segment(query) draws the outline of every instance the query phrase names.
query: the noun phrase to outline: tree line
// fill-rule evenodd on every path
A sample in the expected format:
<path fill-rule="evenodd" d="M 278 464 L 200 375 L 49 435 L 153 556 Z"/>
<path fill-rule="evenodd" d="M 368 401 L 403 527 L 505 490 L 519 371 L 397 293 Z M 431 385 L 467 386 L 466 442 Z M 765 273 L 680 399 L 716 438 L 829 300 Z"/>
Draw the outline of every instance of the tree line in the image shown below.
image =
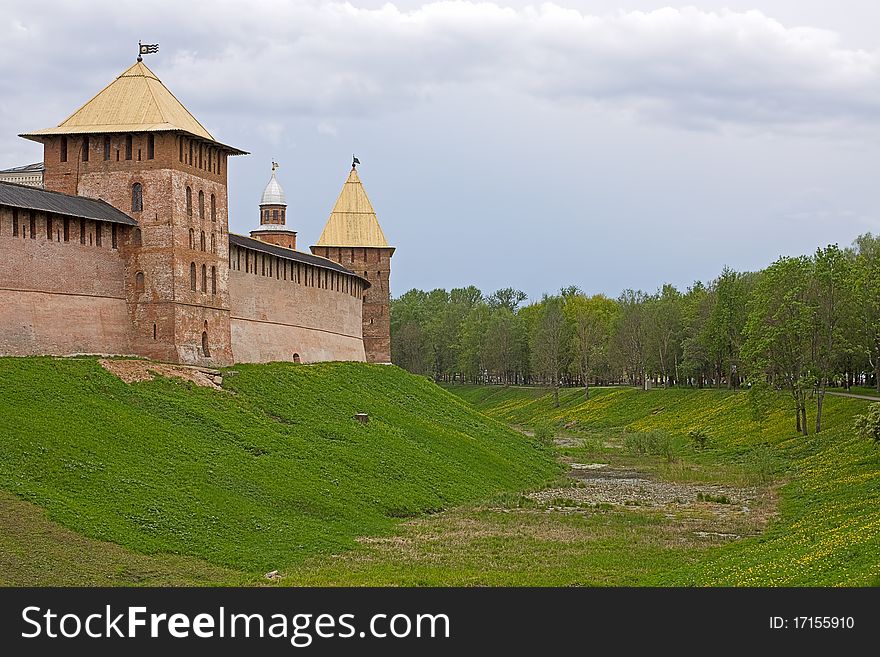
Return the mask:
<path fill-rule="evenodd" d="M 636 386 L 748 387 L 757 400 L 767 390 L 785 390 L 790 397 L 797 431 L 808 434 L 808 406 L 813 413 L 815 431 L 820 432 L 825 391 L 830 387 L 873 386 L 880 393 L 880 237 L 867 232 L 846 249 L 832 244 L 808 256 L 782 257 L 760 272 L 738 272 L 726 267 L 711 283 L 696 282 L 683 292 L 668 283 L 652 293 L 627 289 L 614 299 L 601 294 L 591 295 L 572 285 L 528 304 L 525 292 L 506 287 L 487 295 L 475 287 L 423 291 L 414 289 L 391 301 L 392 356 L 394 363 L 414 373 L 429 375 L 437 381 L 549 386 L 557 399 L 560 386 L 582 386 L 586 398 L 591 385 L 626 384 Z"/>

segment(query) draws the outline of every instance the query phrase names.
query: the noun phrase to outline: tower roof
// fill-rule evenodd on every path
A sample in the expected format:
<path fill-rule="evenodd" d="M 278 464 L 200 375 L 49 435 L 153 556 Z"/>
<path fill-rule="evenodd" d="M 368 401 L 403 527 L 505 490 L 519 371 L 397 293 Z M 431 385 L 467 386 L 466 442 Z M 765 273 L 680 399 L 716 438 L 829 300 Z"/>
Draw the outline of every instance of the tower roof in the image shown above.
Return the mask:
<path fill-rule="evenodd" d="M 371 247 L 390 248 L 378 221 L 377 217 L 355 168 L 353 166 L 330 215 L 316 246 L 351 247 Z"/>
<path fill-rule="evenodd" d="M 277 180 L 275 170 L 277 166 L 273 161 L 271 178 L 261 196 L 260 205 L 286 205 L 286 197 L 284 192 Z"/>
<path fill-rule="evenodd" d="M 56 127 L 26 133 L 19 136 L 41 142 L 43 136 L 75 134 L 162 131 L 184 132 L 194 137 L 218 144 L 236 155 L 244 152 L 220 143 L 208 132 L 142 61 L 138 61 L 124 72 Z"/>

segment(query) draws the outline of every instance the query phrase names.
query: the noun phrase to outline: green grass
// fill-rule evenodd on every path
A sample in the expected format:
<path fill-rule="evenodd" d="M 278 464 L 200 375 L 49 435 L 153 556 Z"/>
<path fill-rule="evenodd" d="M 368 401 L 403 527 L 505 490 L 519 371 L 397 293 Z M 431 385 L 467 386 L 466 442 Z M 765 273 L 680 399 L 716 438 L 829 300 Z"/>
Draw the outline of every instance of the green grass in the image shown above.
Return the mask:
<path fill-rule="evenodd" d="M 560 471 L 547 449 L 491 419 L 422 378 L 412 376 L 395 367 L 349 364 L 236 366 L 220 392 L 167 378 L 129 385 L 102 369 L 95 359 L 0 358 L 0 488 L 47 510 L 49 519 L 92 540 L 111 542 L 142 555 L 186 555 L 220 568 L 237 570 L 251 577 L 275 568 L 283 571 L 316 555 L 344 552 L 356 546 L 356 537 L 391 534 L 403 519 L 473 502 L 504 491 L 539 486 Z M 351 417 L 359 411 L 370 413 L 370 423 L 362 426 Z M 15 549 L 9 543 L 0 543 L 7 554 Z M 21 581 L 15 577 L 0 575 L 2 581 Z"/>
<path fill-rule="evenodd" d="M 641 583 L 700 585 L 855 585 L 880 584 L 880 450 L 869 441 L 856 437 L 851 429 L 854 416 L 866 409 L 868 401 L 836 397 L 826 398 L 823 432 L 805 438 L 795 433 L 791 414 L 783 396 L 776 397 L 763 420 L 755 421 L 747 394 L 710 390 L 667 390 L 601 389 L 592 391 L 590 401 L 584 401 L 580 390 L 562 391 L 560 408 L 554 408 L 551 397 L 539 389 L 496 388 L 456 386 L 449 389 L 493 417 L 525 427 L 548 421 L 576 435 L 660 431 L 668 432 L 676 442 L 679 462 L 665 466 L 668 474 L 711 471 L 722 480 L 740 472 L 745 483 L 774 478 L 785 484 L 780 489 L 780 515 L 762 535 L 708 550 L 696 564 L 684 564 L 667 572 L 655 573 Z M 704 451 L 688 444 L 687 433 L 696 428 L 708 432 L 709 446 Z M 665 467 L 654 461 L 661 476 Z"/>

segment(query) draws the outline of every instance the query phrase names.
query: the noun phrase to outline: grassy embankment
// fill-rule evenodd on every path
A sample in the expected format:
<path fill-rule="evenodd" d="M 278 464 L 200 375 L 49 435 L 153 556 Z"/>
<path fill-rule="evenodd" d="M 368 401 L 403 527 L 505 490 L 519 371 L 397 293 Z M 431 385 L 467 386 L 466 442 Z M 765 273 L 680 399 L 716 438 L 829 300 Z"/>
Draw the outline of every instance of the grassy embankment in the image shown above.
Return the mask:
<path fill-rule="evenodd" d="M 0 359 L 0 562 L 0 584 L 126 584 L 241 583 L 260 581 L 262 573 L 278 568 L 284 574 L 311 557 L 341 553 L 357 546 L 357 537 L 390 535 L 404 519 L 468 503 L 511 490 L 539 486 L 558 475 L 559 468 L 546 450 L 428 382 L 392 367 L 349 364 L 236 366 L 221 392 L 166 377 L 129 385 L 102 369 L 95 359 Z M 370 413 L 370 423 L 362 426 L 351 417 L 361 411 Z"/>
<path fill-rule="evenodd" d="M 762 418 L 755 419 L 747 394 L 721 391 L 596 389 L 587 402 L 577 390 L 563 391 L 561 408 L 553 408 L 551 398 L 540 390 L 475 387 L 458 387 L 454 391 L 491 416 L 511 423 L 533 427 L 547 421 L 585 438 L 585 447 L 562 449 L 572 457 L 614 451 L 597 447 L 597 442 L 622 431 L 637 432 L 663 431 L 671 437 L 677 456 L 673 464 L 659 457 L 641 459 L 660 478 L 752 484 L 771 479 L 779 482 L 779 515 L 761 535 L 707 550 L 698 560 L 649 576 L 644 583 L 731 585 L 853 585 L 880 584 L 880 448 L 854 435 L 851 428 L 854 416 L 865 411 L 869 402 L 837 397 L 827 399 L 823 432 L 804 438 L 796 433 L 784 396 L 771 399 Z M 703 451 L 692 445 L 687 433 L 700 428 L 709 434 L 709 444 Z"/>

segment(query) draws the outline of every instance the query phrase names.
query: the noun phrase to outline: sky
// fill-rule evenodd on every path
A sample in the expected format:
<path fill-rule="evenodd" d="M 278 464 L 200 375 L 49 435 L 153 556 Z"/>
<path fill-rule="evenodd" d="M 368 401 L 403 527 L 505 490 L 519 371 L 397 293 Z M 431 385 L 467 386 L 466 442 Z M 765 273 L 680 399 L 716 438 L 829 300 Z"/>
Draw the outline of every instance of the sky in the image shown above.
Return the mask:
<path fill-rule="evenodd" d="M 288 201 L 288 218 L 303 250 L 316 241 L 349 170 L 352 153 L 362 161 L 359 171 L 389 242 L 397 248 L 392 263 L 392 292 L 476 285 L 486 293 L 512 285 L 534 298 L 570 285 L 616 297 L 625 288 L 652 291 L 667 282 L 684 289 L 695 280 L 710 281 L 726 266 L 741 270 L 761 269 L 779 256 L 809 253 L 822 244 L 849 245 L 858 234 L 880 231 L 880 36 L 880 4 L 870 0 L 695 0 L 685 5 L 646 1 L 468 2 L 231 2 L 226 0 L 41 2 L 11 0 L 0 5 L 0 35 L 6 56 L 0 59 L 0 169 L 41 160 L 41 147 L 15 135 L 56 125 L 135 61 L 138 39 L 161 46 L 144 61 L 218 140 L 250 152 L 229 162 L 230 230 L 245 234 L 258 224 L 258 202 L 275 158 Z"/>

